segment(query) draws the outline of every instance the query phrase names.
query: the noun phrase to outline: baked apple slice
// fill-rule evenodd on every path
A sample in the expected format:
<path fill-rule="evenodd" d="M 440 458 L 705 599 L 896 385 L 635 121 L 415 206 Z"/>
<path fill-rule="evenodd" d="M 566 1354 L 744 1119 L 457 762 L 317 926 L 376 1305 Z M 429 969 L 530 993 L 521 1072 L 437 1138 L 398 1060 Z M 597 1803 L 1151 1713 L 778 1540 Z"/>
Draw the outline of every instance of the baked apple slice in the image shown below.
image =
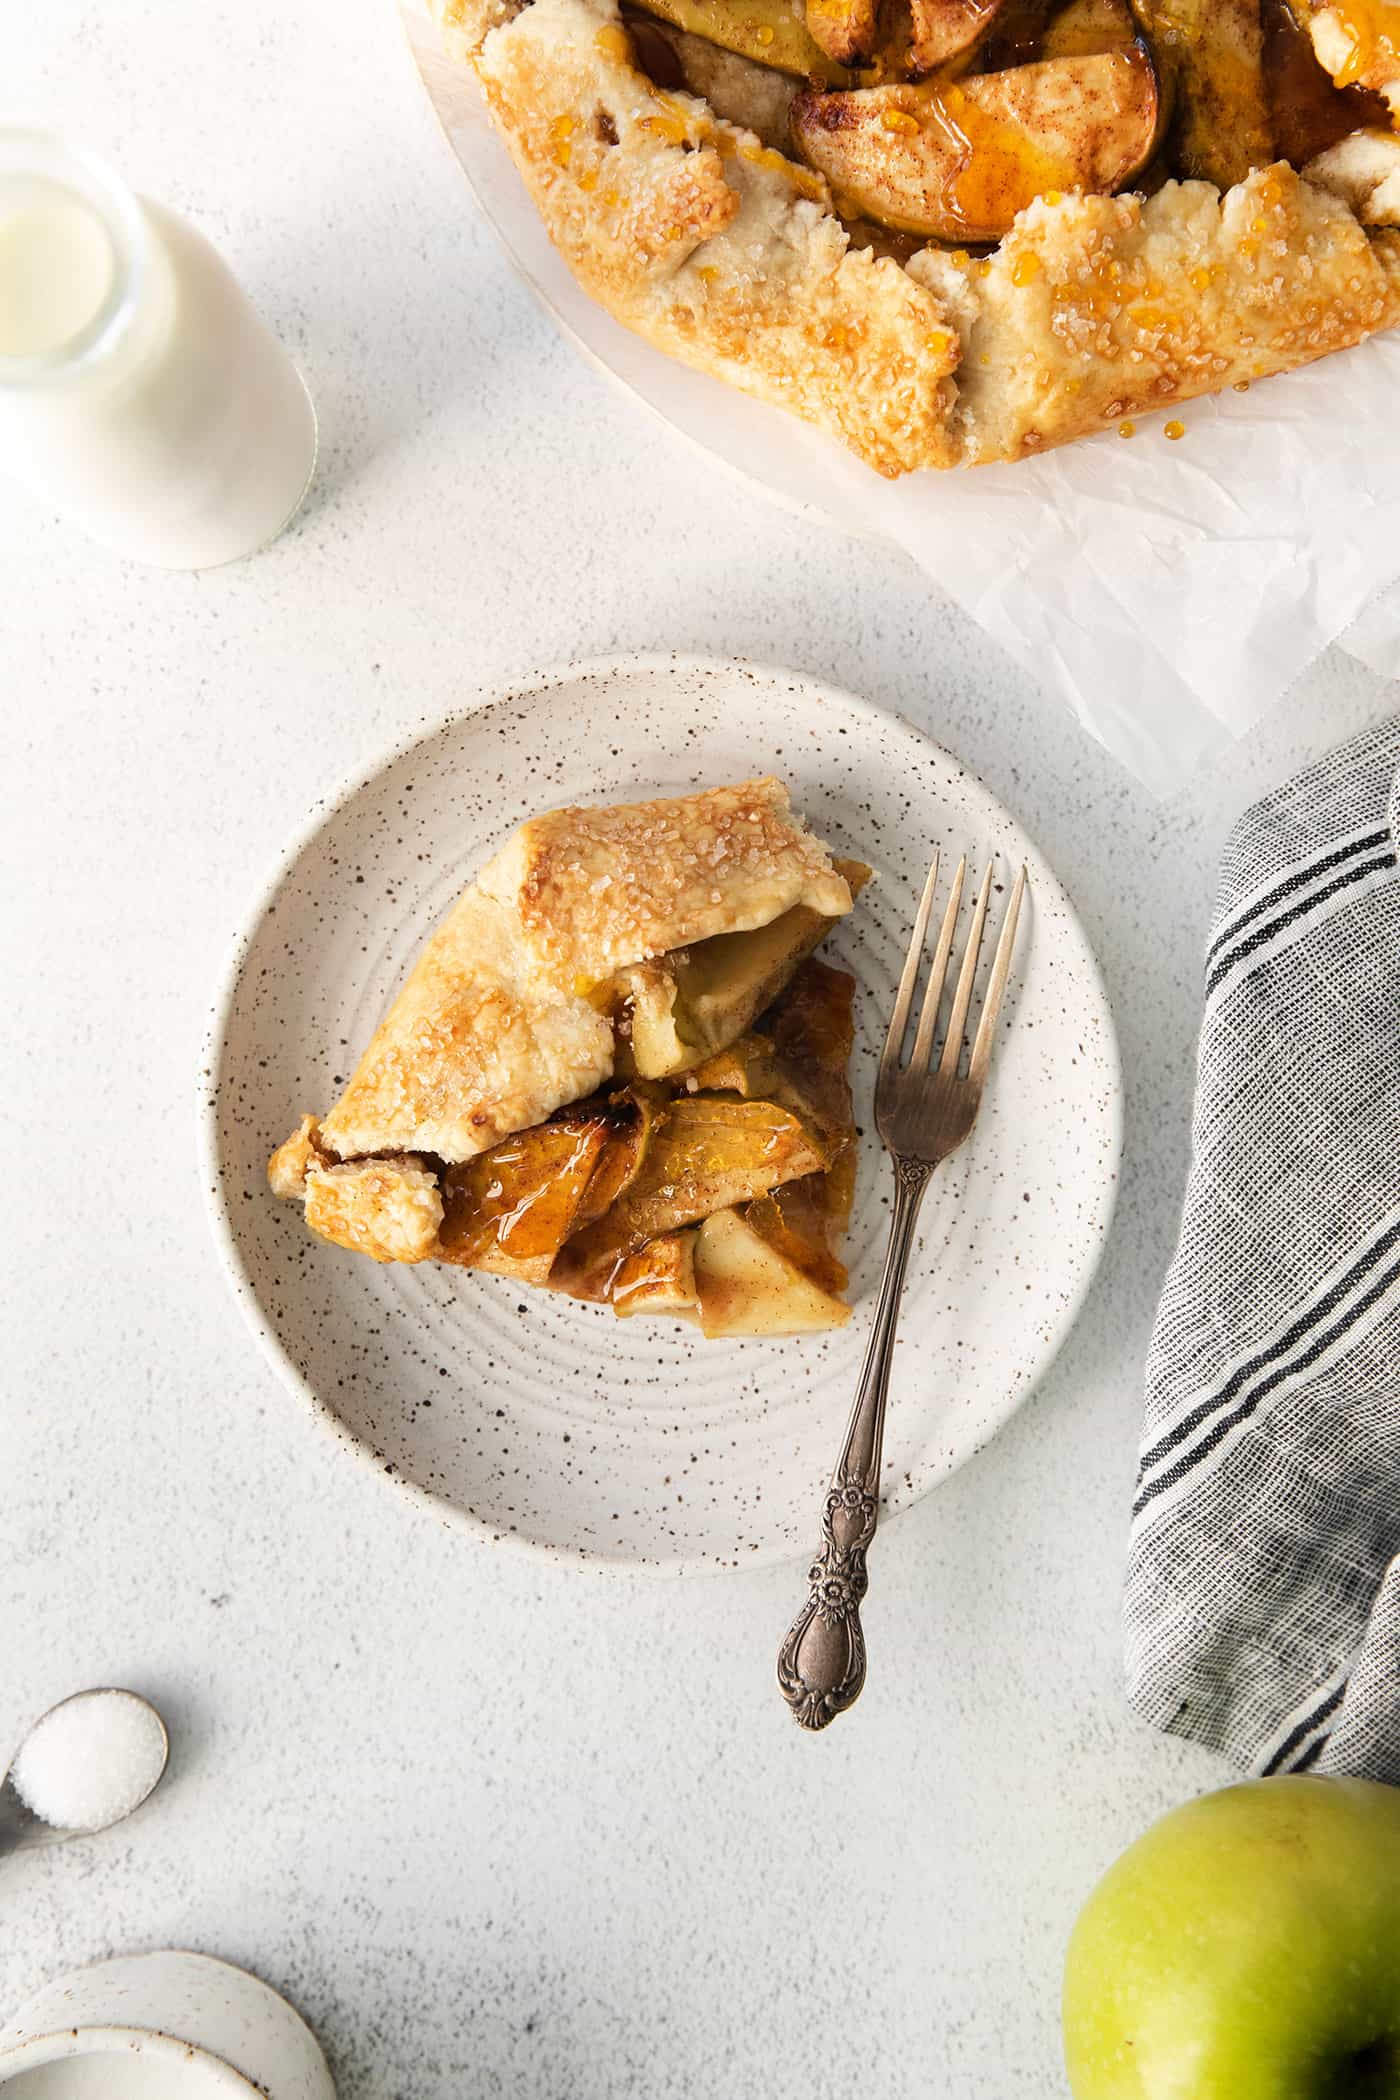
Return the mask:
<path fill-rule="evenodd" d="M 595 1170 L 613 1134 L 606 1116 L 574 1112 L 516 1134 L 463 1164 L 446 1167 L 441 1180 L 443 1212 L 435 1252 L 437 1259 L 459 1266 L 478 1268 L 534 1284 L 544 1284 L 559 1250 L 576 1225 Z"/>
<path fill-rule="evenodd" d="M 770 1037 L 762 1033 L 747 1034 L 684 1076 L 685 1086 L 696 1091 L 736 1093 L 747 1099 L 776 1099 L 775 1089 L 783 1083 L 784 1074 Z"/>
<path fill-rule="evenodd" d="M 792 75 L 767 66 L 756 66 L 743 57 L 711 41 L 650 18 L 625 13 L 643 71 L 665 92 L 685 91 L 707 103 L 715 115 L 738 129 L 754 132 L 763 145 L 786 156 L 790 151 L 788 109 L 799 84 Z"/>
<path fill-rule="evenodd" d="M 627 1318 L 639 1314 L 662 1314 L 681 1319 L 692 1317 L 699 1305 L 693 1258 L 698 1228 L 689 1227 L 648 1242 L 645 1247 L 623 1259 L 611 1283 L 611 1300 L 616 1315 Z"/>
<path fill-rule="evenodd" d="M 1276 156 L 1264 62 L 1263 0 L 1133 0 L 1134 8 L 1151 41 L 1172 98 L 1175 113 L 1170 144 L 1174 166 L 1183 176 L 1205 178 L 1225 190 L 1246 178 L 1253 168 L 1267 166 Z"/>
<path fill-rule="evenodd" d="M 694 1250 L 694 1272 L 702 1331 L 708 1336 L 779 1336 L 816 1332 L 841 1326 L 850 1319 L 850 1309 L 793 1261 L 745 1217 L 732 1209 L 709 1216 L 699 1228 Z"/>
<path fill-rule="evenodd" d="M 817 1286 L 838 1297 L 849 1281 L 847 1268 L 830 1247 L 832 1223 L 825 1199 L 826 1176 L 812 1176 L 786 1185 L 745 1206 L 741 1215 L 766 1243 Z"/>
<path fill-rule="evenodd" d="M 1083 57 L 1109 51 L 1129 49 L 1137 42 L 1137 27 L 1127 0 L 1069 0 L 1046 25 L 1038 54 L 1042 59 Z"/>
<path fill-rule="evenodd" d="M 853 1133 L 852 1103 L 847 1068 L 854 1039 L 854 981 L 849 974 L 809 958 L 763 1020 L 763 1030 L 743 1037 L 684 1077 L 689 1088 L 775 1102 L 800 1117 L 824 1152 L 829 1170 L 850 1141 Z"/>
<path fill-rule="evenodd" d="M 651 1242 L 693 1224 L 719 1209 L 754 1199 L 786 1181 L 823 1171 L 827 1163 L 816 1139 L 799 1116 L 769 1101 L 697 1095 L 672 1100 L 655 1128 L 636 1176 L 605 1214 L 572 1233 L 558 1248 L 547 1277 L 551 1285 L 572 1295 L 598 1300 L 609 1299 L 625 1259 Z"/>
<path fill-rule="evenodd" d="M 805 17 L 808 32 L 828 58 L 844 65 L 851 65 L 871 52 L 876 38 L 878 6 L 876 0 L 806 0 Z"/>
<path fill-rule="evenodd" d="M 672 1102 L 653 1138 L 637 1178 L 594 1230 L 622 1226 L 637 1243 L 690 1224 L 718 1209 L 759 1195 L 785 1181 L 823 1169 L 826 1162 L 811 1133 L 797 1115 L 771 1102 L 734 1100 L 720 1096 L 692 1095 Z"/>
<path fill-rule="evenodd" d="M 793 137 L 804 158 L 872 218 L 890 226 L 946 242 L 999 240 L 1020 213 L 1042 194 L 1074 190 L 1109 194 L 1127 185 L 1153 156 L 1162 124 L 1162 98 L 1152 56 L 1141 42 L 1130 49 L 1055 59 L 963 79 L 838 92 L 808 90 L 793 99 Z"/>
<path fill-rule="evenodd" d="M 637 1179 L 653 1136 L 665 1113 L 669 1101 L 663 1089 L 640 1080 L 608 1098 L 605 1111 L 609 1130 L 607 1141 L 599 1155 L 579 1205 L 572 1230 L 579 1230 L 605 1214 Z"/>
<path fill-rule="evenodd" d="M 789 0 L 644 0 L 645 11 L 676 27 L 759 64 L 807 79 L 832 82 L 849 81 L 850 73 L 817 42 Z"/>
<path fill-rule="evenodd" d="M 832 919 L 805 906 L 797 906 L 762 927 L 714 937 L 675 954 L 633 967 L 621 974 L 621 987 L 630 1002 L 631 1063 L 639 1076 L 656 1080 L 689 1070 L 736 1041 L 785 988 L 801 965 L 831 929 Z M 838 859 L 833 863 L 856 897 L 869 879 L 872 870 L 862 863 Z"/>
<path fill-rule="evenodd" d="M 910 0 L 911 30 L 910 50 L 914 71 L 924 75 L 970 54 L 992 34 L 1015 6 L 1015 0 Z"/>

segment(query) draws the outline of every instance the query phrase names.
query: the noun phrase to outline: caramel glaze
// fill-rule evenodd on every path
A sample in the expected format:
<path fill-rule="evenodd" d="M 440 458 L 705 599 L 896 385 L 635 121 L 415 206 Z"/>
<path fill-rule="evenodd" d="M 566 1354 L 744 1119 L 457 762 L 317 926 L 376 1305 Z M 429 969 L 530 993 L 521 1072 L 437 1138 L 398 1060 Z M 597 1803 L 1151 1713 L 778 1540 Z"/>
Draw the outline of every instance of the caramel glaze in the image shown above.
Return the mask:
<path fill-rule="evenodd" d="M 1390 128 L 1390 113 L 1382 97 L 1360 86 L 1336 87 L 1317 61 L 1310 39 L 1284 0 L 1261 0 L 1266 86 L 1277 155 L 1298 168 L 1360 127 Z M 1050 0 L 1012 0 L 1001 14 L 992 37 L 970 61 L 972 72 L 999 70 L 1035 61 L 1048 17 L 1055 11 Z M 658 88 L 676 92 L 686 87 L 681 61 L 666 37 L 639 8 L 627 4 L 623 15 L 635 40 L 637 61 Z M 905 263 L 931 242 L 926 237 L 893 230 L 866 218 L 840 194 L 833 201 L 853 245 Z M 907 10 L 892 0 L 882 0 L 878 48 L 863 83 L 908 77 L 913 71 L 908 48 Z M 1349 19 L 1376 16 L 1388 33 L 1391 15 L 1400 14 L 1394 0 L 1330 0 Z M 1132 187 L 1149 195 L 1176 171 L 1159 155 Z M 977 253 L 990 253 L 995 243 L 967 243 Z"/>
<path fill-rule="evenodd" d="M 1340 87 L 1370 79 L 1374 83 L 1395 79 L 1400 73 L 1400 0 L 1326 0 L 1329 9 L 1336 17 L 1350 45 L 1350 55 L 1338 77 Z"/>
<path fill-rule="evenodd" d="M 1360 87 L 1337 88 L 1317 62 L 1310 39 L 1297 23 L 1285 0 L 1260 0 L 1264 35 L 1264 64 L 1275 142 L 1279 155 L 1298 168 L 1361 126 L 1389 128 L 1389 111 L 1380 97 Z"/>

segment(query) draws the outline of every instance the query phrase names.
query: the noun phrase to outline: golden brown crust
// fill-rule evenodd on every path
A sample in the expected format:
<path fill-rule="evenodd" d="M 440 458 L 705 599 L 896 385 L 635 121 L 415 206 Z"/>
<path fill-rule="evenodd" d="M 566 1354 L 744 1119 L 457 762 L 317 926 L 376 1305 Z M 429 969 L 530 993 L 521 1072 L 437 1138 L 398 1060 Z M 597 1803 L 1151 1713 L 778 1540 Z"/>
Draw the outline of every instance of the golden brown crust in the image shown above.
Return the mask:
<path fill-rule="evenodd" d="M 612 1031 L 605 1017 L 555 979 L 524 944 L 513 912 L 472 886 L 434 933 L 367 1049 L 341 1099 L 323 1121 L 320 1141 L 339 1158 L 398 1149 L 430 1152 L 449 1162 L 461 1162 L 592 1090 L 612 1074 Z"/>
<path fill-rule="evenodd" d="M 1155 196 L 1040 198 L 986 263 L 926 249 L 908 264 L 853 248 L 821 182 L 687 95 L 657 91 L 633 62 L 628 38 L 605 0 L 437 0 L 452 46 L 475 66 L 491 109 L 554 240 L 583 286 L 617 318 L 660 348 L 830 431 L 881 473 L 1015 459 L 1099 430 L 1125 416 L 1307 363 L 1400 321 L 1400 246 L 1386 230 L 1367 235 L 1347 201 L 1279 163 L 1222 194 L 1206 183 L 1170 183 Z"/>
<path fill-rule="evenodd" d="M 269 1184 L 274 1194 L 284 1200 L 300 1200 L 305 1196 L 307 1175 L 312 1168 L 330 1166 L 335 1162 L 322 1152 L 319 1145 L 320 1124 L 317 1118 L 308 1114 L 301 1117 L 297 1130 L 271 1155 L 267 1170 Z"/>
<path fill-rule="evenodd" d="M 954 461 L 945 433 L 958 345 L 930 296 L 889 260 L 851 249 L 820 178 L 720 119 L 692 95 L 658 91 L 632 61 L 630 42 L 608 0 L 540 0 L 494 28 L 494 0 L 453 9 L 456 47 L 470 52 L 491 110 L 557 246 L 584 287 L 618 319 L 662 349 L 830 431 L 885 474 Z"/>
<path fill-rule="evenodd" d="M 1400 320 L 1400 248 L 1390 237 L 1369 241 L 1349 209 L 1281 164 L 1253 175 L 1223 196 L 1206 182 L 1168 183 L 1151 198 L 1073 197 L 1053 207 L 1041 200 L 1023 215 L 996 255 L 982 264 L 926 251 L 908 266 L 960 313 L 967 353 L 958 408 L 969 463 L 1020 458 L 1151 410 L 1310 362 Z"/>
<path fill-rule="evenodd" d="M 482 871 L 430 938 L 333 1109 L 319 1124 L 309 1115 L 269 1162 L 269 1179 L 280 1196 L 308 1195 L 316 1170 L 371 1154 L 413 1153 L 461 1164 L 592 1092 L 613 1076 L 616 1044 L 606 1002 L 588 996 L 628 965 L 725 933 L 765 926 L 798 905 L 832 918 L 851 909 L 851 890 L 823 847 L 792 814 L 786 787 L 773 778 L 667 800 L 549 812 L 526 823 Z"/>
<path fill-rule="evenodd" d="M 429 1258 L 435 1250 L 444 1207 L 435 1172 L 422 1161 L 402 1158 L 368 1160 L 311 1169 L 305 1177 L 306 1223 L 321 1238 L 379 1262 L 417 1263 Z"/>
<path fill-rule="evenodd" d="M 478 877 L 481 890 L 516 915 L 525 940 L 546 969 L 567 970 L 589 990 L 624 967 L 717 935 L 765 926 L 798 904 L 833 918 L 850 910 L 851 892 L 823 847 L 793 815 L 785 784 L 771 776 L 680 798 L 551 811 L 524 824 Z"/>

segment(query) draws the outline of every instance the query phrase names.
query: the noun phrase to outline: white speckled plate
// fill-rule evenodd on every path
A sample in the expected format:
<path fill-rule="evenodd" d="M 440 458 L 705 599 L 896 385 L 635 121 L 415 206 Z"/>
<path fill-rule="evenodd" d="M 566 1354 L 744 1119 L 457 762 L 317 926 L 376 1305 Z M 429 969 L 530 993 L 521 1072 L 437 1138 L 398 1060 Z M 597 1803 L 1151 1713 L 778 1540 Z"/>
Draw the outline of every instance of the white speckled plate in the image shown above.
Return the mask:
<path fill-rule="evenodd" d="M 867 1128 L 849 1253 L 856 1317 L 840 1334 L 783 1341 L 708 1342 L 679 1324 L 630 1320 L 494 1278 L 436 1265 L 382 1268 L 311 1239 L 298 1212 L 267 1192 L 264 1161 L 303 1110 L 328 1107 L 426 934 L 491 851 L 530 813 L 569 801 L 630 799 L 776 771 L 792 785 L 795 803 L 835 849 L 872 862 L 876 878 L 822 951 L 858 977 L 857 1119 L 868 1124 L 875 1059 L 930 847 L 1028 865 L 1032 887 L 1004 1033 L 977 1130 L 929 1189 L 901 1322 L 886 1443 L 887 1507 L 906 1507 L 988 1441 L 1051 1359 L 1086 1291 L 1108 1228 L 1120 1151 L 1120 1084 L 1111 1014 L 1086 938 L 1052 871 L 1007 813 L 946 753 L 900 720 L 798 675 L 715 661 L 644 657 L 564 669 L 443 722 L 323 804 L 251 915 L 210 1027 L 203 1122 L 208 1192 L 216 1237 L 243 1308 L 280 1371 L 337 1439 L 451 1521 L 561 1557 L 674 1569 L 752 1564 L 809 1550 L 861 1356 L 889 1218 L 889 1169 Z"/>

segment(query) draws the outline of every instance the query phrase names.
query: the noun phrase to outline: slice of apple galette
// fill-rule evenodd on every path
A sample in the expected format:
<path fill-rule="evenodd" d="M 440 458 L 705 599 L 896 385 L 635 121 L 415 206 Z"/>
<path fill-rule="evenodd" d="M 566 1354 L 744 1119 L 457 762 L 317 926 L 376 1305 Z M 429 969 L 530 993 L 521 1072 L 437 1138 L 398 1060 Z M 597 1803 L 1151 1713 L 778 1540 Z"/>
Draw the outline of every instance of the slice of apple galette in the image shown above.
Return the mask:
<path fill-rule="evenodd" d="M 306 1115 L 268 1163 L 273 1192 L 300 1201 L 317 1236 L 381 1262 L 436 1261 L 479 1269 L 611 1307 L 621 1317 L 649 1311 L 697 1322 L 707 1335 L 796 1333 L 839 1326 L 849 1317 L 838 1250 L 854 1194 L 855 1138 L 846 1069 L 853 1039 L 853 980 L 812 953 L 870 875 L 861 863 L 835 859 L 792 813 L 786 787 L 771 777 L 664 801 L 554 811 L 528 821 L 483 869 L 427 943 L 336 1105 L 322 1118 Z"/>

